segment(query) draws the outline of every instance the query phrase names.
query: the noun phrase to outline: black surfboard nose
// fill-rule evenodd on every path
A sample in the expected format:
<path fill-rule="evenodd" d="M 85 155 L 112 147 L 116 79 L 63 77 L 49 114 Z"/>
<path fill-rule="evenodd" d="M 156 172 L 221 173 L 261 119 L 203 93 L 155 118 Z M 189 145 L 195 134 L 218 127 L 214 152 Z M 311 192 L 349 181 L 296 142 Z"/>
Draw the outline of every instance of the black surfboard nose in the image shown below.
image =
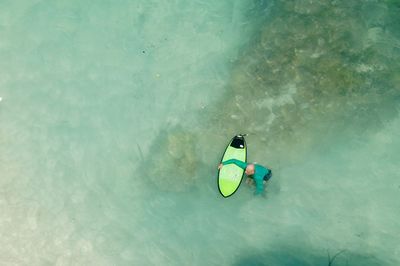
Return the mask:
<path fill-rule="evenodd" d="M 230 145 L 232 147 L 239 149 L 243 149 L 245 148 L 245 144 L 244 139 L 245 138 L 237 136 L 235 137 L 234 137 Z"/>

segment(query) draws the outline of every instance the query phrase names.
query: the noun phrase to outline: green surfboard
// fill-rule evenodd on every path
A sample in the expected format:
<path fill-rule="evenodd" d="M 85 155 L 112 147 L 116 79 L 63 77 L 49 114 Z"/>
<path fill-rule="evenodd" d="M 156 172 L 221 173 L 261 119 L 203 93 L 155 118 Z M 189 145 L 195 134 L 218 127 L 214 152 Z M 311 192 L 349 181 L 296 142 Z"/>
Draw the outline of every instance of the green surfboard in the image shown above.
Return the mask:
<path fill-rule="evenodd" d="M 218 173 L 218 187 L 221 194 L 225 197 L 229 197 L 236 192 L 242 180 L 244 174 L 244 170 L 234 164 L 229 164 L 223 166 Z M 231 159 L 236 159 L 247 163 L 247 148 L 245 140 L 243 135 L 237 135 L 230 141 L 223 155 L 221 162 Z"/>

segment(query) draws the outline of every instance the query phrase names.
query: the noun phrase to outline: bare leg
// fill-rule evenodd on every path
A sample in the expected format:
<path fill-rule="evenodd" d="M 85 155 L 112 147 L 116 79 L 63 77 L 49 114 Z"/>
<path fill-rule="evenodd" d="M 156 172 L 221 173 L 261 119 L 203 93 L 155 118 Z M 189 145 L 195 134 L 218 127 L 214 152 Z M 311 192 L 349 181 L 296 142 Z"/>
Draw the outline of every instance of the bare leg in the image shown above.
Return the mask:
<path fill-rule="evenodd" d="M 269 184 L 269 182 L 265 180 L 263 182 L 264 187 L 264 191 L 266 191 Z"/>

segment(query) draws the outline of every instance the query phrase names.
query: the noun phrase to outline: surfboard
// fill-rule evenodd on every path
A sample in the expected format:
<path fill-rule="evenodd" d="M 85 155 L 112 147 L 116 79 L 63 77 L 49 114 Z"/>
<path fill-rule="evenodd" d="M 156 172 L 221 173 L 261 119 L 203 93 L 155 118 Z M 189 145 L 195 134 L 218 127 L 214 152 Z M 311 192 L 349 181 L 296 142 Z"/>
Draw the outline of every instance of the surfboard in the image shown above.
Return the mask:
<path fill-rule="evenodd" d="M 223 166 L 218 173 L 218 187 L 220 192 L 224 197 L 228 197 L 234 194 L 237 190 L 243 178 L 244 170 L 234 164 L 229 164 Z M 221 163 L 224 161 L 231 159 L 235 159 L 247 162 L 247 148 L 245 140 L 243 135 L 235 135 L 229 143 L 222 157 Z"/>

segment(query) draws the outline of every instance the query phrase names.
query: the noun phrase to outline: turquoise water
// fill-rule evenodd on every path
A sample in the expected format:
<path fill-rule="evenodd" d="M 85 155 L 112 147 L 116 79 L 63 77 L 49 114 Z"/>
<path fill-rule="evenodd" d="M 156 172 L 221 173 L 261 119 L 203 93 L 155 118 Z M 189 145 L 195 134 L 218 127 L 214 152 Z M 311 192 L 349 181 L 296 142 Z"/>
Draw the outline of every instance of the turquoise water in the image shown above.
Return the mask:
<path fill-rule="evenodd" d="M 141 1 L 16 1 L 0 0 L 0 247 L 0 265 L 328 265 L 331 259 L 331 265 L 400 265 L 400 211 L 399 141 L 400 120 L 400 2 L 396 0 L 368 1 L 288 1 Z M 234 196 L 223 200 L 216 185 L 216 168 L 227 142 L 235 133 L 248 133 L 249 161 L 256 161 L 273 169 L 274 175 L 267 189 L 266 197 L 253 197 L 254 188 L 243 184 Z"/>

